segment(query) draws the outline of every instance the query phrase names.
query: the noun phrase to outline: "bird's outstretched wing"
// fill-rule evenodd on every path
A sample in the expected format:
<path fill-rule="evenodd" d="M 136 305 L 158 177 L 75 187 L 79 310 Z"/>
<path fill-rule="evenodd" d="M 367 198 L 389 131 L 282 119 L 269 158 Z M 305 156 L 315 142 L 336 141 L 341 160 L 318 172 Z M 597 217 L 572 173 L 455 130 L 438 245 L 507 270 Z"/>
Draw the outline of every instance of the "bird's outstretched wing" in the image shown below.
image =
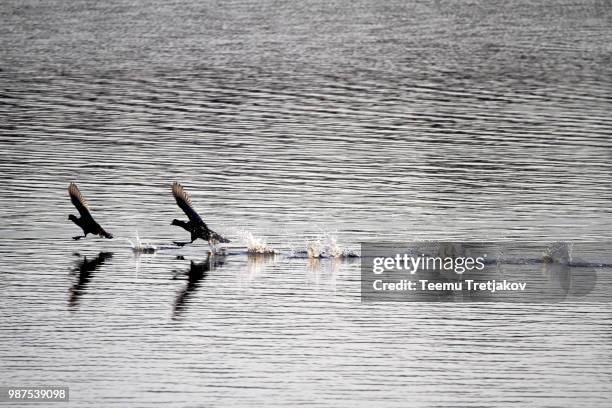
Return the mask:
<path fill-rule="evenodd" d="M 175 198 L 178 205 L 184 212 L 192 223 L 207 226 L 204 222 L 194 209 L 193 209 L 190 198 L 186 191 L 184 190 L 183 186 L 176 182 L 174 182 L 172 186 L 172 193 Z"/>
<path fill-rule="evenodd" d="M 78 211 L 82 217 L 92 217 L 88 209 L 88 204 L 75 183 L 70 183 L 68 190 L 70 195 L 71 201 Z"/>

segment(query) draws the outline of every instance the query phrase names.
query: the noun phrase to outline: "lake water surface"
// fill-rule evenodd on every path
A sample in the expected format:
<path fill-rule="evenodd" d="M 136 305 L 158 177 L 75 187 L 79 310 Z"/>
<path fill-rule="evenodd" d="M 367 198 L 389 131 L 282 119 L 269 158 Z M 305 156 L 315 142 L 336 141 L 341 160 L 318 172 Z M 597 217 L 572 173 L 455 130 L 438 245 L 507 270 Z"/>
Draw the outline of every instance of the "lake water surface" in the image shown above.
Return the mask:
<path fill-rule="evenodd" d="M 606 1 L 319 1 L 289 3 L 274 1 L 39 2 L 19 0 L 0 4 L 0 172 L 0 385 L 68 385 L 72 404 L 79 407 L 222 406 L 574 406 L 608 407 L 612 396 L 612 348 L 611 267 L 598 268 L 597 300 L 544 304 L 476 303 L 360 303 L 360 260 L 291 258 L 291 253 L 332 235 L 342 247 L 357 251 L 361 241 L 466 240 L 535 242 L 611 240 L 612 223 L 612 8 Z M 127 239 L 141 238 L 162 246 L 187 238 L 185 231 L 169 225 L 173 218 L 184 218 L 169 192 L 173 180 L 183 183 L 209 226 L 232 239 L 224 256 L 209 257 L 206 243 L 135 256 Z M 114 240 L 71 240 L 80 230 L 66 218 L 74 210 L 66 192 L 70 181 L 77 182 L 99 222 L 116 236 Z M 248 257 L 245 251 L 245 230 L 281 251 L 276 257 Z"/>

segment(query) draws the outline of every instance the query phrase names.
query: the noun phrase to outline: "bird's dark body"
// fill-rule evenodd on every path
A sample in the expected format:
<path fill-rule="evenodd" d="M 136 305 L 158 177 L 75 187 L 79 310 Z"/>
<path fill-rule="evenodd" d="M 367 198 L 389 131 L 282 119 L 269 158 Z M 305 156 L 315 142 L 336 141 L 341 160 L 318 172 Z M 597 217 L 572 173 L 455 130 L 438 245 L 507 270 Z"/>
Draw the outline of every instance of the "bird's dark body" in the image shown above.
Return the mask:
<path fill-rule="evenodd" d="M 217 242 L 226 243 L 231 242 L 217 233 L 209 229 L 205 224 L 201 224 L 193 223 L 190 221 L 187 222 L 175 219 L 172 223 L 172 225 L 180 226 L 191 234 L 191 242 L 193 242 L 199 238 L 211 242 Z"/>
<path fill-rule="evenodd" d="M 82 217 L 78 218 L 72 214 L 68 216 L 70 220 L 71 220 L 82 229 L 84 234 L 82 238 L 84 238 L 89 234 L 99 235 L 99 236 L 110 239 L 113 238 L 112 234 L 107 232 L 91 217 Z M 75 237 L 75 239 L 79 239 L 82 237 Z"/>
<path fill-rule="evenodd" d="M 71 183 L 69 187 L 69 194 L 72 202 L 79 212 L 81 216 L 77 217 L 71 214 L 67 217 L 83 230 L 83 236 L 78 236 L 72 238 L 76 240 L 84 238 L 89 234 L 98 235 L 105 238 L 112 239 L 113 235 L 104 230 L 93 218 L 86 205 L 86 203 L 75 183 Z"/>
<path fill-rule="evenodd" d="M 173 185 L 172 191 L 178 205 L 185 213 L 190 220 L 186 222 L 175 218 L 170 225 L 180 226 L 191 234 L 191 243 L 199 238 L 207 241 L 211 244 L 222 243 L 229 243 L 230 241 L 217 233 L 208 228 L 206 224 L 192 207 L 190 198 L 189 197 L 181 185 L 175 182 Z M 181 246 L 187 244 L 185 243 L 176 242 L 176 244 Z"/>

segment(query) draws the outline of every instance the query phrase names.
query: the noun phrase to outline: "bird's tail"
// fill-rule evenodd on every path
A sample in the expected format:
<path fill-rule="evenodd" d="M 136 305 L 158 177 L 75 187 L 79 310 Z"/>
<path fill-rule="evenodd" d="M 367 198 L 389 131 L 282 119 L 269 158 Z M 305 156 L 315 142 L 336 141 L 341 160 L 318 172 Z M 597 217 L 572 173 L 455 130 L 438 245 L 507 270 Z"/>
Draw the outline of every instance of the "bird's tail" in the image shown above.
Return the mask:
<path fill-rule="evenodd" d="M 113 237 L 114 236 L 110 233 L 101 228 L 99 234 L 100 236 L 108 239 L 112 239 Z"/>
<path fill-rule="evenodd" d="M 211 237 L 214 241 L 215 240 L 220 243 L 228 243 L 232 242 L 228 239 L 213 231 L 211 231 Z"/>

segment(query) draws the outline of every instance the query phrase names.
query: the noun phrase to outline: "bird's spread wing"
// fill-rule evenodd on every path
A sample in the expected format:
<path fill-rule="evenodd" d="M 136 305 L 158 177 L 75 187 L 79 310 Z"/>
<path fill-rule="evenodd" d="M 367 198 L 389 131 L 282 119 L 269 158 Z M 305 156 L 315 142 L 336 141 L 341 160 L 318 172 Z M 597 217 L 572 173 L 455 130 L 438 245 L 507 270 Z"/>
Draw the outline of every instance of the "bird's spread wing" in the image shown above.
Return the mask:
<path fill-rule="evenodd" d="M 92 217 L 88 209 L 88 204 L 84 197 L 83 197 L 76 184 L 70 183 L 68 191 L 71 199 L 71 201 L 78 211 L 81 216 L 87 216 Z"/>
<path fill-rule="evenodd" d="M 178 205 L 185 213 L 191 222 L 198 224 L 206 225 L 202 219 L 192 207 L 191 201 L 189 196 L 182 186 L 178 183 L 174 181 L 172 188 L 172 193 L 175 198 Z"/>

